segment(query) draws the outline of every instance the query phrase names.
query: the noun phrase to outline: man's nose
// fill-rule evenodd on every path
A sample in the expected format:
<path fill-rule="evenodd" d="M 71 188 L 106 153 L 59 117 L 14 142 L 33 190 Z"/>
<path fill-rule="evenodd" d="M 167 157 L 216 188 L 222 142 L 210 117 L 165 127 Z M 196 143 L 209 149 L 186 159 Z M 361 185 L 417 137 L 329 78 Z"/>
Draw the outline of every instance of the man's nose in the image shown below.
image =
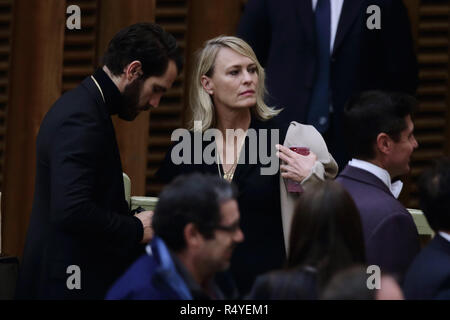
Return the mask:
<path fill-rule="evenodd" d="M 419 145 L 417 140 L 416 139 L 414 135 L 413 140 L 413 146 L 415 149 L 418 148 Z"/>
<path fill-rule="evenodd" d="M 158 97 L 152 97 L 149 102 L 149 105 L 152 107 L 156 108 L 158 107 L 160 102 L 161 96 L 156 96 Z"/>
<path fill-rule="evenodd" d="M 234 241 L 237 243 L 243 242 L 244 238 L 244 236 L 243 232 L 240 227 L 236 232 L 234 237 Z"/>

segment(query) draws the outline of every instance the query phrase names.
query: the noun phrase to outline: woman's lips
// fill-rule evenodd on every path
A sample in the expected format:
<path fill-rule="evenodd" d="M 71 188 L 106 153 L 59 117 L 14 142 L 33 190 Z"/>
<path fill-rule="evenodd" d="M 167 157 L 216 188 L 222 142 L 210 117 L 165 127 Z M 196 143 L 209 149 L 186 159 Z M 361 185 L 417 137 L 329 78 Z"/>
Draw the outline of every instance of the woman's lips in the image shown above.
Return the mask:
<path fill-rule="evenodd" d="M 249 90 L 245 91 L 240 94 L 241 96 L 244 95 L 252 95 L 256 92 L 253 90 Z"/>

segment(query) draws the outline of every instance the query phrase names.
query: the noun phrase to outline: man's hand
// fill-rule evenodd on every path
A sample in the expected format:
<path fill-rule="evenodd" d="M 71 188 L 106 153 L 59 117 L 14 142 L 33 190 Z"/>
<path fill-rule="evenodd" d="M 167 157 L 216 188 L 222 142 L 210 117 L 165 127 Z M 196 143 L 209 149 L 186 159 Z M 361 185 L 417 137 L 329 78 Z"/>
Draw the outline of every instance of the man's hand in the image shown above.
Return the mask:
<path fill-rule="evenodd" d="M 153 238 L 152 219 L 153 215 L 153 211 L 144 211 L 135 215 L 141 222 L 143 226 L 144 231 L 143 234 L 143 238 L 140 243 L 147 243 Z"/>

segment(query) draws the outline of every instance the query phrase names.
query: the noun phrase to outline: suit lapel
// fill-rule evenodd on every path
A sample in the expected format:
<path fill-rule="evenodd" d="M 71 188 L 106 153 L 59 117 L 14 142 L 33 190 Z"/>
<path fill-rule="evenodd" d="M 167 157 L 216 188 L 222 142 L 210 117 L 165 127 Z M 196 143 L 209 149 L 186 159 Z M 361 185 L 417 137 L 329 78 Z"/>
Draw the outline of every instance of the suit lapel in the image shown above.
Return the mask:
<path fill-rule="evenodd" d="M 388 187 L 377 177 L 371 173 L 365 170 L 347 165 L 344 169 L 340 175 L 349 179 L 355 180 L 363 183 L 371 185 L 387 193 L 391 196 L 395 198 L 392 194 Z"/>
<path fill-rule="evenodd" d="M 333 54 L 338 50 L 350 28 L 361 9 L 362 0 L 344 0 L 344 1 L 339 21 L 333 48 Z"/>
<path fill-rule="evenodd" d="M 297 12 L 299 16 L 299 20 L 302 25 L 306 35 L 308 41 L 314 41 L 314 16 L 312 6 L 312 0 L 302 0 L 298 1 L 293 1 L 294 4 L 297 4 Z"/>

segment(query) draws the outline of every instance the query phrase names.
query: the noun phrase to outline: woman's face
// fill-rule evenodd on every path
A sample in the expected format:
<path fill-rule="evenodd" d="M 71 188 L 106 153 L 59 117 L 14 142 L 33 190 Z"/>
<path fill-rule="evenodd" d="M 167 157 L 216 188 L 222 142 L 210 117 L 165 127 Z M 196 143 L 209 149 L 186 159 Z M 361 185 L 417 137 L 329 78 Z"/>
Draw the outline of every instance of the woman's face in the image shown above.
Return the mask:
<path fill-rule="evenodd" d="M 216 57 L 213 74 L 211 78 L 204 75 L 201 80 L 204 88 L 212 97 L 216 108 L 227 108 L 231 109 L 242 108 L 249 108 L 256 105 L 256 95 L 258 83 L 257 65 L 249 58 L 240 54 L 233 50 L 228 48 L 221 48 Z"/>

